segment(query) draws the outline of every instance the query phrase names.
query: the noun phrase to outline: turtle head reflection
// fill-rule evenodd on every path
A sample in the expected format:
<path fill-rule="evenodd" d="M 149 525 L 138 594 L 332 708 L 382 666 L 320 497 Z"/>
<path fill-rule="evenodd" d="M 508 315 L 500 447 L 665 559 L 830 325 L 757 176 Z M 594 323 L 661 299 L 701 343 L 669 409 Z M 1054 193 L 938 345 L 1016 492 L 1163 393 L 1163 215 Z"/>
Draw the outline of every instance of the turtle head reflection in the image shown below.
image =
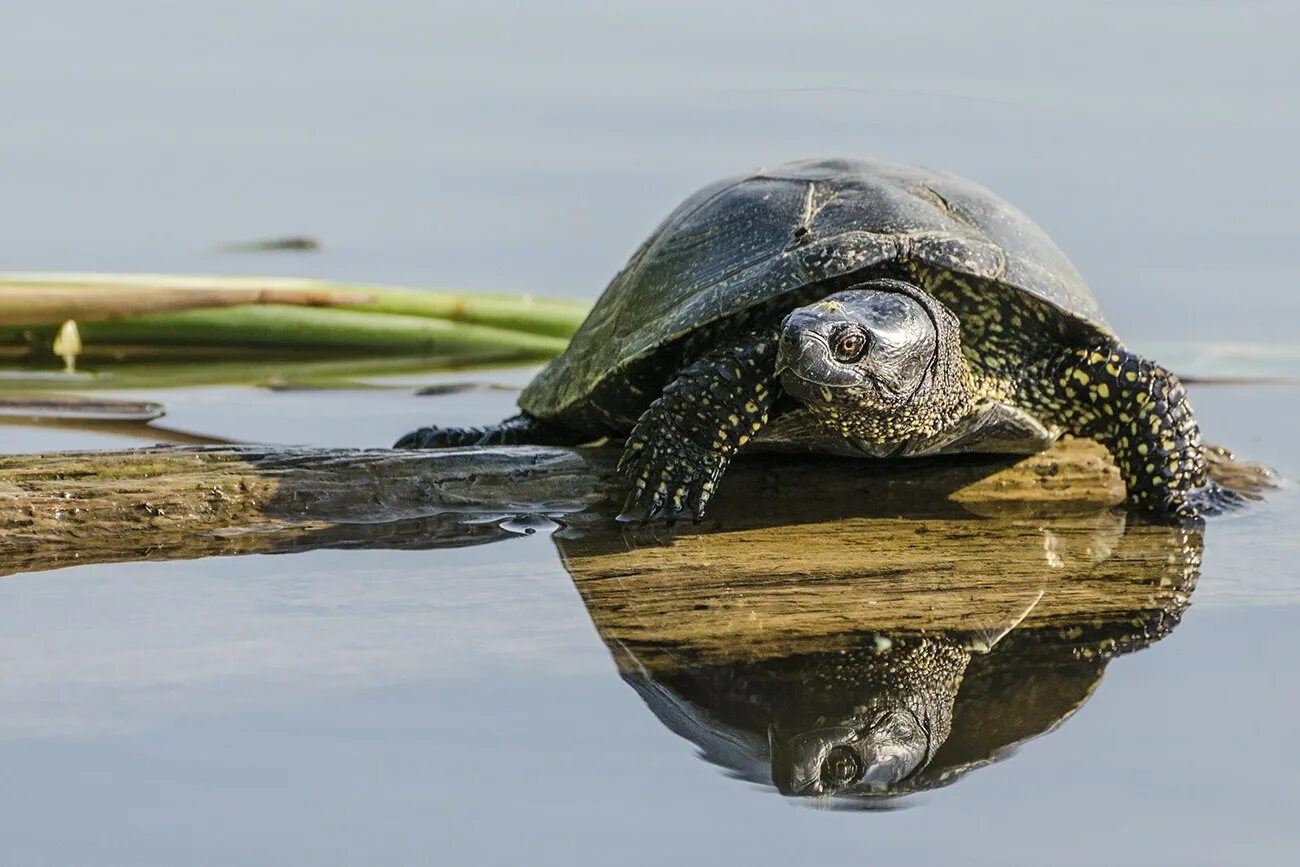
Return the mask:
<path fill-rule="evenodd" d="M 858 649 L 721 665 L 683 666 L 653 674 L 624 646 L 613 649 L 625 679 L 667 727 L 698 745 L 702 757 L 749 781 L 772 785 L 785 796 L 889 796 L 929 766 L 951 732 L 955 701 L 972 651 L 951 639 L 889 638 L 874 634 Z"/>
<path fill-rule="evenodd" d="M 815 729 L 787 738 L 774 727 L 768 732 L 773 784 L 782 794 L 815 796 L 840 794 L 859 789 L 871 790 L 900 782 L 930 758 L 933 740 L 928 727 L 907 708 L 878 713 L 864 724 Z"/>
<path fill-rule="evenodd" d="M 887 791 L 927 765 L 950 732 L 955 696 L 969 658 L 965 650 L 950 642 L 923 640 L 894 640 L 875 635 L 868 647 L 824 657 L 815 655 L 807 659 L 800 687 L 771 706 L 773 718 L 768 728 L 768 757 L 773 785 L 783 794 L 805 796 L 868 794 Z"/>

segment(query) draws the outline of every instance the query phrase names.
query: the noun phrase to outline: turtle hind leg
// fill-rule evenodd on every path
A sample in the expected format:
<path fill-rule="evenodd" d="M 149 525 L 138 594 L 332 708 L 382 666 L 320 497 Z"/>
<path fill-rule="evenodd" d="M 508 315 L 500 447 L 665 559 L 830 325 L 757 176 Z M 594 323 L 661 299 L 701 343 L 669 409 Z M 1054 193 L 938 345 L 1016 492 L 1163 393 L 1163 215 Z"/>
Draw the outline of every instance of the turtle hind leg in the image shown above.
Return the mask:
<path fill-rule="evenodd" d="M 1043 416 L 1078 435 L 1090 437 L 1107 447 L 1125 479 L 1129 506 L 1181 520 L 1194 520 L 1240 507 L 1247 498 L 1208 480 L 1208 467 L 1198 425 L 1183 386 L 1176 376 L 1157 364 L 1113 344 L 1080 349 L 1072 349 L 1049 365 L 1046 375 L 1026 380 L 1030 402 Z"/>
<path fill-rule="evenodd" d="M 576 445 L 591 441 L 592 437 L 538 419 L 523 412 L 496 425 L 480 427 L 422 427 L 405 435 L 392 446 L 398 449 L 430 449 L 471 446 L 532 444 L 537 445 Z"/>

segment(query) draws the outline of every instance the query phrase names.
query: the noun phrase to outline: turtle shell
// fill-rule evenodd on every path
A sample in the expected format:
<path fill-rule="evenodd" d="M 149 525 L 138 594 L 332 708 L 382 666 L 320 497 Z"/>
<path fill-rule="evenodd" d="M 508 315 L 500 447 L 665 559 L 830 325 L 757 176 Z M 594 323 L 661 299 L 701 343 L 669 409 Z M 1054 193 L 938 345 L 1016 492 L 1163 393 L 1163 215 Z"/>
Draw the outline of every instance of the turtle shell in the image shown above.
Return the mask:
<path fill-rule="evenodd" d="M 968 351 L 979 342 L 966 326 L 982 319 L 982 309 L 1022 300 L 1037 301 L 1035 317 L 1059 327 L 1111 335 L 1096 300 L 1072 264 L 1046 234 L 1025 215 L 983 187 L 962 178 L 924 168 L 857 159 L 824 159 L 794 162 L 719 181 L 696 192 L 670 214 L 613 279 L 563 354 L 552 360 L 523 392 L 519 405 L 530 414 L 584 430 L 612 432 L 627 428 L 675 373 L 692 336 L 707 344 L 715 331 L 738 327 L 761 310 L 792 308 L 876 274 L 906 273 L 918 267 L 960 278 L 961 298 L 940 299 L 955 304 Z"/>

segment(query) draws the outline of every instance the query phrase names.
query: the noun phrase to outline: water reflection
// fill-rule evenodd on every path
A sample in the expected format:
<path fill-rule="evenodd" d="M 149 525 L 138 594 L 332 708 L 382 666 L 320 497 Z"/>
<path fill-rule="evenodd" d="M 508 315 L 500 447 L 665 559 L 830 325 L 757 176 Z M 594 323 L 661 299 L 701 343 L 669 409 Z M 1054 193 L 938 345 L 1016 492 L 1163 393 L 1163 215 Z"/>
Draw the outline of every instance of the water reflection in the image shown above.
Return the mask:
<path fill-rule="evenodd" d="M 622 676 L 664 726 L 694 744 L 703 758 L 736 776 L 793 796 L 838 796 L 836 803 L 873 807 L 949 783 L 1061 724 L 1089 697 L 1113 657 L 1149 646 L 1175 627 L 1195 586 L 1202 552 L 1202 530 L 1132 522 L 1109 507 L 1123 495 L 1114 468 L 1102 456 L 1059 448 L 1022 461 L 987 457 L 870 463 L 851 473 L 838 461 L 777 458 L 744 462 L 731 470 L 707 523 L 669 533 L 659 526 L 632 528 L 614 522 L 624 483 L 613 475 L 614 453 L 479 455 L 473 474 L 474 507 L 429 508 L 430 493 L 449 473 L 414 455 L 275 458 L 272 474 L 251 450 L 239 451 L 239 460 L 275 482 L 262 508 L 269 518 L 254 532 L 240 531 L 247 514 L 158 515 L 116 534 L 12 533 L 0 545 L 7 573 L 97 562 L 334 549 L 459 549 L 550 533 L 576 590 Z M 1269 481 L 1256 467 L 1219 459 L 1215 479 L 1246 491 Z"/>
<path fill-rule="evenodd" d="M 838 796 L 846 806 L 882 806 L 902 796 L 950 784 L 974 769 L 1009 757 L 1017 745 L 1055 729 L 1087 700 L 1113 657 L 1147 647 L 1174 629 L 1196 583 L 1202 548 L 1201 531 L 1129 523 L 1119 514 L 1104 512 L 1016 518 L 952 514 L 907 519 L 882 515 L 684 535 L 670 545 L 628 546 L 627 541 L 589 529 L 579 538 L 557 540 L 579 592 L 621 675 L 667 728 L 696 745 L 701 757 L 735 776 L 793 796 Z"/>

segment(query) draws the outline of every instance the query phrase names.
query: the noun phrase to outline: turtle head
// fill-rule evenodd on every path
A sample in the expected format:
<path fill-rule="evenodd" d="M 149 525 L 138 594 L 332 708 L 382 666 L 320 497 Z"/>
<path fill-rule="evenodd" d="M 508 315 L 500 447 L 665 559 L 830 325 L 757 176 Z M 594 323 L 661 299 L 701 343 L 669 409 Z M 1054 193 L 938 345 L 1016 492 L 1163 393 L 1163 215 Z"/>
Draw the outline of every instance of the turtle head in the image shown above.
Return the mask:
<path fill-rule="evenodd" d="M 791 312 L 782 323 L 777 369 L 783 389 L 847 436 L 857 435 L 876 441 L 932 433 L 964 415 L 970 405 L 970 379 L 961 355 L 958 321 L 946 307 L 916 287 L 898 280 L 880 279 L 842 291 Z"/>
<path fill-rule="evenodd" d="M 775 728 L 768 730 L 774 785 L 785 795 L 820 796 L 886 788 L 903 780 L 927 761 L 931 753 L 930 735 L 925 725 L 912 711 L 900 707 L 881 712 L 868 721 L 806 731 L 785 739 Z"/>

